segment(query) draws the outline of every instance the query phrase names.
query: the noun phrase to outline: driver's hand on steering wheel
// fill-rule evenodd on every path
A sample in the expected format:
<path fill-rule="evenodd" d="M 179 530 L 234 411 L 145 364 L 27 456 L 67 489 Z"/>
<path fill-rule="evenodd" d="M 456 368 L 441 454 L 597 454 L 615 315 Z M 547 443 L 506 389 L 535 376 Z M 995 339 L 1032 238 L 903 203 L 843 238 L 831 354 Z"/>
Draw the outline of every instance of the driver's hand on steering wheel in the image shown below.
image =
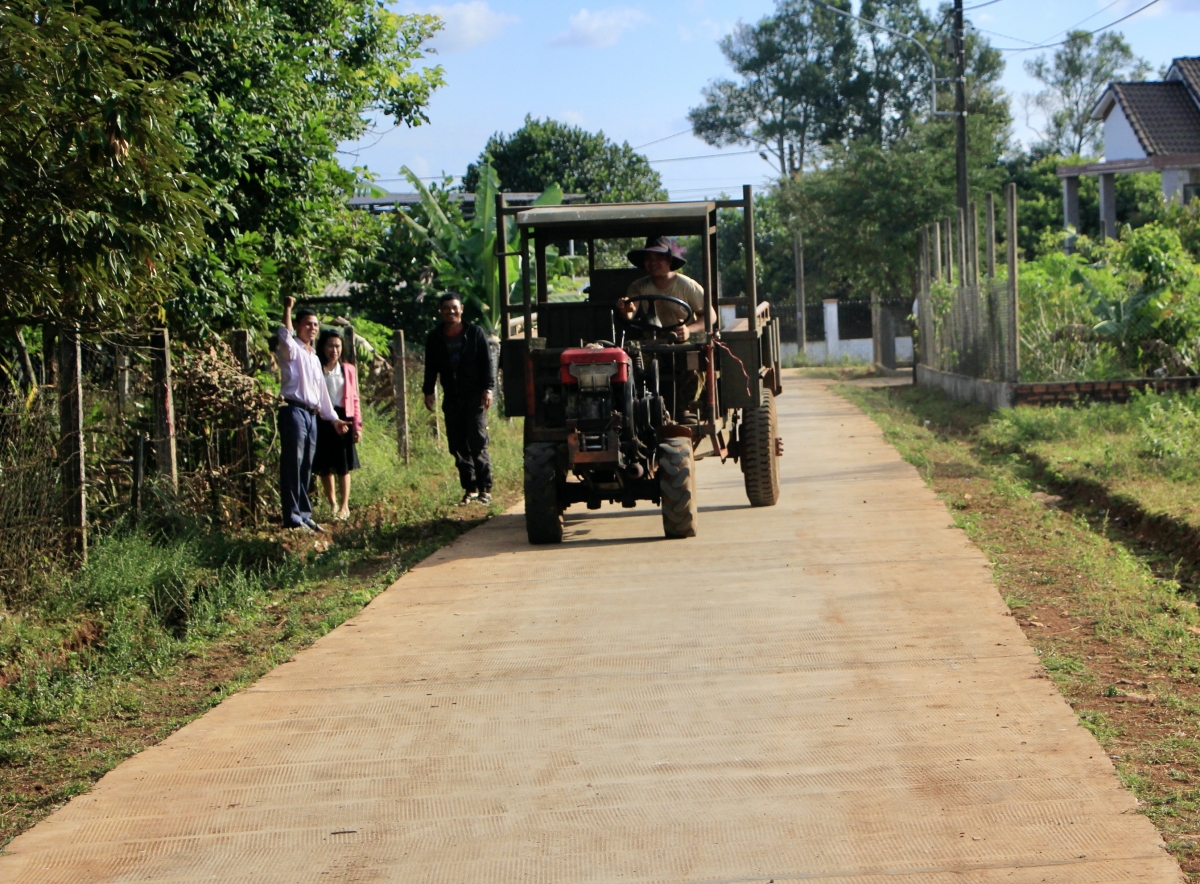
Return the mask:
<path fill-rule="evenodd" d="M 622 297 L 617 299 L 614 310 L 625 320 L 631 320 L 634 316 L 637 309 L 629 297 Z"/>

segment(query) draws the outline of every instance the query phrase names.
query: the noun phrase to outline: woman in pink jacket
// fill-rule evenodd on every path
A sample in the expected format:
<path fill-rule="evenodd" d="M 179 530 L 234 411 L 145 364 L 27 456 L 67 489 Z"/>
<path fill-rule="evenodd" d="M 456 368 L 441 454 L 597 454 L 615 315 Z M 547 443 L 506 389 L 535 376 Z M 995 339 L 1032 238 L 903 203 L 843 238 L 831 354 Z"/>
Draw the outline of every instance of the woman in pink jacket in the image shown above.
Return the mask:
<path fill-rule="evenodd" d="M 351 431 L 339 436 L 332 423 L 323 419 L 318 421 L 317 443 L 312 472 L 320 476 L 325 494 L 339 522 L 348 519 L 351 482 L 350 471 L 361 468 L 355 446 L 361 439 L 363 424 L 355 366 L 342 361 L 342 340 L 339 334 L 329 329 L 321 333 L 317 348 L 323 364 L 323 374 L 332 404 L 339 418 L 351 424 Z"/>

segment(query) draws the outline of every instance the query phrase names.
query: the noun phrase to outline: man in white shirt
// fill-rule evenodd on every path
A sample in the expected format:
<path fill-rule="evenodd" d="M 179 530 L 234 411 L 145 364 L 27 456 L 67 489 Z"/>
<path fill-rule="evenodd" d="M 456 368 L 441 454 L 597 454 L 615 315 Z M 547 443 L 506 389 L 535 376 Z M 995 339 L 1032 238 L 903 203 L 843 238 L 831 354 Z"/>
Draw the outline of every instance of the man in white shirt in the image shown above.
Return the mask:
<path fill-rule="evenodd" d="M 312 520 L 312 508 L 308 493 L 317 438 L 317 416 L 330 421 L 339 434 L 347 432 L 350 424 L 339 419 L 333 407 L 323 376 L 321 362 L 312 346 L 320 331 L 320 322 L 311 310 L 302 310 L 297 314 L 294 338 L 292 314 L 295 298 L 286 297 L 284 319 L 278 331 L 277 359 L 281 374 L 281 393 L 286 403 L 279 415 L 281 447 L 280 460 L 280 494 L 284 528 L 311 531 L 323 530 Z"/>

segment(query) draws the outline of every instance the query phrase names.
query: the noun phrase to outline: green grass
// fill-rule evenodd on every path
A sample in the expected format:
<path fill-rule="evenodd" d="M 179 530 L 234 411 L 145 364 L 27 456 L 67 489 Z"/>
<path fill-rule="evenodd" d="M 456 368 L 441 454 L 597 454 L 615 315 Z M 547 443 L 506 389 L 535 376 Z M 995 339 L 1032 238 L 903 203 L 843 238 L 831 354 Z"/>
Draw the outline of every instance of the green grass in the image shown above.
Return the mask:
<path fill-rule="evenodd" d="M 299 535 L 272 528 L 219 535 L 174 519 L 151 520 L 138 530 L 121 526 L 94 541 L 86 566 L 76 572 L 47 575 L 25 604 L 0 611 L 0 845 L 91 784 L 125 758 L 154 743 L 353 615 L 408 568 L 487 516 L 483 508 L 460 509 L 453 506 L 461 494 L 452 460 L 431 432 L 428 413 L 412 399 L 412 459 L 406 466 L 398 456 L 392 419 L 369 410 L 351 495 L 352 521 L 331 536 Z M 496 479 L 494 513 L 520 495 L 521 424 L 492 416 L 491 450 Z"/>
<path fill-rule="evenodd" d="M 1142 802 L 1141 809 L 1158 827 L 1191 880 L 1200 880 L 1200 788 L 1200 619 L 1193 594 L 1163 569 L 1162 556 L 1134 531 L 1113 521 L 1101 506 L 1069 495 L 1059 502 L 1048 496 L 1045 458 L 1054 456 L 1101 486 L 1135 488 L 1130 476 L 1155 489 L 1173 481 L 1196 489 L 1190 464 L 1166 464 L 1146 446 L 1160 409 L 1185 426 L 1192 399 L 1179 403 L 1148 397 L 1123 405 L 991 413 L 954 403 L 937 392 L 913 387 L 867 388 L 847 385 L 835 388 L 871 414 L 886 438 L 946 502 L 955 520 L 991 560 L 998 590 L 1040 657 L 1046 673 L 1073 706 L 1080 721 L 1112 757 L 1122 781 Z M 1092 451 L 1114 451 L 1104 469 Z"/>

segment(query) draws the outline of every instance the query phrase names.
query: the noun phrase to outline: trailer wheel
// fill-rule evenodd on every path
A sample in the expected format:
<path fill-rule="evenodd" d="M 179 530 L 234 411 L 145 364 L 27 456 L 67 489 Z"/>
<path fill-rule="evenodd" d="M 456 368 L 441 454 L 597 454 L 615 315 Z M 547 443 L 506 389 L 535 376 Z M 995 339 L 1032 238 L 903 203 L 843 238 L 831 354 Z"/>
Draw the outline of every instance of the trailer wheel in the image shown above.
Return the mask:
<path fill-rule="evenodd" d="M 777 447 L 778 425 L 776 408 L 773 393 L 764 386 L 761 403 L 757 406 L 744 408 L 740 435 L 741 443 L 741 464 L 747 496 L 752 506 L 772 506 L 777 503 L 780 492 Z"/>
<path fill-rule="evenodd" d="M 560 543 L 563 536 L 563 519 L 557 496 L 558 478 L 556 474 L 557 446 L 553 443 L 529 443 L 524 446 L 524 480 L 525 520 L 529 542 L 535 544 Z"/>
<path fill-rule="evenodd" d="M 695 464 L 690 440 L 680 439 L 661 443 L 658 447 L 658 465 L 662 518 L 665 535 L 670 538 L 683 538 L 696 536 L 697 514 Z"/>

